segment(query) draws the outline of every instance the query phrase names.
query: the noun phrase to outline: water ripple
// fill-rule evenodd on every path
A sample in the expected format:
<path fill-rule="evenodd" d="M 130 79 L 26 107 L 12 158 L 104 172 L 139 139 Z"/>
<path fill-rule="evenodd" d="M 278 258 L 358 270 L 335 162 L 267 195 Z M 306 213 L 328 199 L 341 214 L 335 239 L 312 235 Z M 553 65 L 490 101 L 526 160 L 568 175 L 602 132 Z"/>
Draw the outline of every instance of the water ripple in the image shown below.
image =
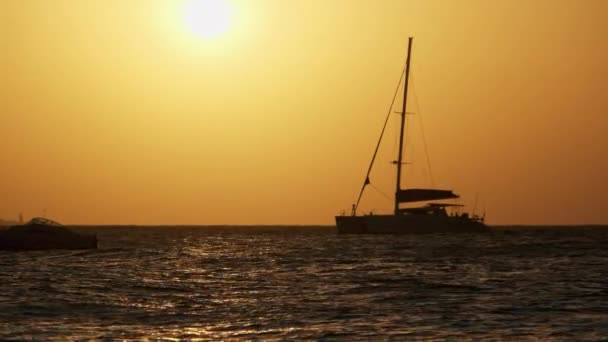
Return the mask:
<path fill-rule="evenodd" d="M 227 228 L 194 228 L 106 229 L 98 231 L 100 250 L 17 253 L 0 253 L 0 339 L 257 339 L 455 339 L 510 339 L 596 340 L 608 335 L 608 252 L 605 248 L 608 232 L 603 230 L 497 232 L 484 236 L 425 235 L 421 236 L 337 236 L 330 229 L 298 228 Z"/>

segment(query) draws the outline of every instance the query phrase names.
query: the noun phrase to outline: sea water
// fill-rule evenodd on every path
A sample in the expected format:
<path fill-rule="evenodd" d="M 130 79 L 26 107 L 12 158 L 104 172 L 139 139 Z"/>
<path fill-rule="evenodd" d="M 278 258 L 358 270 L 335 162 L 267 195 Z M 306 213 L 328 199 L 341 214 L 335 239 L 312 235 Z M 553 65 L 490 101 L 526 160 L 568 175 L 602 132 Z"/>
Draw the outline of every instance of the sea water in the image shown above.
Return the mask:
<path fill-rule="evenodd" d="M 501 230 L 479 235 L 443 235 L 375 236 L 337 235 L 332 227 L 185 227 L 144 228 L 83 228 L 98 235 L 100 249 L 85 251 L 22 252 L 0 252 L 0 339 L 191 339 L 214 340 L 238 339 L 391 340 L 422 339 L 473 339 L 522 340 L 530 339 L 591 340 L 606 338 L 608 333 L 608 229 Z"/>

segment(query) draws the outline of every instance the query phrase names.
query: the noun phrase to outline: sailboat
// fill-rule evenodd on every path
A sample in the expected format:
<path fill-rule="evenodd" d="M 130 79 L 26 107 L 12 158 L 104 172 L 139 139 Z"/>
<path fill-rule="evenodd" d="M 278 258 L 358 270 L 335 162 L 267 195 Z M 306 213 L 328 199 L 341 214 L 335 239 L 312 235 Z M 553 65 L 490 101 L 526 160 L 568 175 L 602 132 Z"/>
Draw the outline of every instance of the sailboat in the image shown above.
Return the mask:
<path fill-rule="evenodd" d="M 407 101 L 411 57 L 413 38 L 409 37 L 405 72 L 403 101 L 401 115 L 401 122 L 397 160 L 393 163 L 397 165 L 396 180 L 396 186 L 394 200 L 394 210 L 392 214 L 382 215 L 369 214 L 365 215 L 358 215 L 357 210 L 364 190 L 370 183 L 369 177 L 382 137 L 382 133 L 357 201 L 352 207 L 350 215 L 343 214 L 335 217 L 338 234 L 404 234 L 427 233 L 461 233 L 486 232 L 491 230 L 484 223 L 484 218 L 466 213 L 447 213 L 451 207 L 459 207 L 461 205 L 429 202 L 434 201 L 460 198 L 452 190 L 434 189 L 423 189 L 417 188 L 401 189 L 403 158 L 403 146 L 405 130 Z M 427 202 L 416 207 L 400 208 L 402 203 Z"/>

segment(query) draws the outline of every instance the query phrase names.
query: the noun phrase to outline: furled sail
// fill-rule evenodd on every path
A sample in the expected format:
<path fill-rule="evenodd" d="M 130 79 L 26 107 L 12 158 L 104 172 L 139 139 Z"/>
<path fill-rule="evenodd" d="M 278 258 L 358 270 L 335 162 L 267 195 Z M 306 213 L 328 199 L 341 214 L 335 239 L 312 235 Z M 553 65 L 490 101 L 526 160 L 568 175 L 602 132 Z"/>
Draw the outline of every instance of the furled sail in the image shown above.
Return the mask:
<path fill-rule="evenodd" d="M 447 199 L 459 198 L 459 196 L 450 190 L 426 189 L 406 189 L 404 190 L 399 190 L 396 195 L 396 201 L 400 203 L 412 202 L 425 201 L 440 200 Z"/>

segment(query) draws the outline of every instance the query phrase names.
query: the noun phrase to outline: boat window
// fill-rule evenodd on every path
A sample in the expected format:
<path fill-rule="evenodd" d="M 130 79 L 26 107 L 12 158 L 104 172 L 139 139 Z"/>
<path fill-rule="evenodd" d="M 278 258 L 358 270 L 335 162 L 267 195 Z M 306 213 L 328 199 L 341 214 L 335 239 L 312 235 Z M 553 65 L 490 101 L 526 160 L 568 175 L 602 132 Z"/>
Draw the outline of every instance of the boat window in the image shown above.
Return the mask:
<path fill-rule="evenodd" d="M 44 225 L 48 226 L 61 227 L 62 225 L 58 223 L 48 219 L 37 217 L 38 218 L 34 218 L 27 224 L 32 225 Z"/>

